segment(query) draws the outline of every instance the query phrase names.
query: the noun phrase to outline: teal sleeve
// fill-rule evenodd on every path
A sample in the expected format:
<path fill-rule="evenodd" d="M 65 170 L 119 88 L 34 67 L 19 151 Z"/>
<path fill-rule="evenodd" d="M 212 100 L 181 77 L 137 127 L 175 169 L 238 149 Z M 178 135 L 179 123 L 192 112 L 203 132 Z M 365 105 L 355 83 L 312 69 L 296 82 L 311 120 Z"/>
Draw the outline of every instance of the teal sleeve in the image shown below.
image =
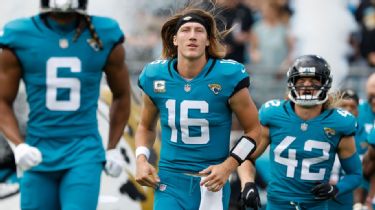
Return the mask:
<path fill-rule="evenodd" d="M 263 126 L 267 126 L 268 122 L 266 111 L 264 105 L 262 105 L 262 106 L 259 110 L 259 118 L 260 122 Z"/>
<path fill-rule="evenodd" d="M 0 48 L 12 48 L 14 47 L 13 44 L 15 40 L 15 35 L 13 31 L 11 26 L 12 24 L 10 23 L 6 25 L 5 25 L 3 29 L 0 30 Z"/>
<path fill-rule="evenodd" d="M 369 144 L 373 147 L 375 148 L 375 129 L 372 129 L 370 133 L 368 134 L 367 138 L 368 144 Z"/>
<path fill-rule="evenodd" d="M 228 75 L 231 79 L 231 81 L 233 81 L 232 87 L 233 89 L 230 95 L 230 97 L 231 97 L 237 93 L 239 91 L 244 88 L 249 88 L 250 84 L 250 77 L 246 70 L 245 66 L 242 64 L 238 63 L 234 61 L 229 61 L 230 62 L 235 62 L 234 65 L 230 65 L 226 64 L 222 66 L 225 68 L 232 67 L 230 75 Z M 222 61 L 217 61 L 220 62 L 228 62 L 228 61 L 224 61 L 220 60 Z M 213 62 L 217 62 L 214 60 Z"/>
<path fill-rule="evenodd" d="M 339 191 L 339 195 L 344 194 L 348 192 L 353 190 L 361 184 L 362 178 L 362 165 L 359 156 L 356 151 L 356 153 L 351 156 L 351 157 L 344 159 L 340 158 L 340 162 L 342 167 L 346 174 L 343 177 L 338 183 L 336 186 L 337 187 Z"/>
<path fill-rule="evenodd" d="M 138 78 L 138 84 L 139 88 L 141 88 L 146 94 L 147 92 L 146 86 L 147 84 L 146 82 L 147 78 L 146 74 L 147 66 L 149 65 L 146 65 L 143 69 Z"/>
<path fill-rule="evenodd" d="M 273 116 L 277 113 L 279 108 L 284 105 L 283 101 L 277 100 L 270 100 L 263 104 L 259 110 L 259 118 L 260 122 L 263 126 L 267 126 L 273 121 L 272 116 Z"/>
<path fill-rule="evenodd" d="M 105 46 L 110 46 L 112 49 L 119 44 L 123 43 L 125 39 L 125 36 L 118 23 L 118 22 L 113 19 L 104 17 L 92 16 L 93 25 L 94 25 L 97 32 L 100 38 Z"/>

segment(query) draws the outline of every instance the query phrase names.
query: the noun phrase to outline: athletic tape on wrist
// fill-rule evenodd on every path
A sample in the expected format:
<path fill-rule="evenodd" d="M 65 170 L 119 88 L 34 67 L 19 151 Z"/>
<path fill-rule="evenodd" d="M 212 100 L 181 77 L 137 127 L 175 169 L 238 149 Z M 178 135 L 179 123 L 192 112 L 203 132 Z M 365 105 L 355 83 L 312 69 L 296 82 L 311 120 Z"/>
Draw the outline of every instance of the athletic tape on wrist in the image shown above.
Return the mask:
<path fill-rule="evenodd" d="M 143 155 L 145 155 L 146 159 L 148 160 L 150 156 L 150 151 L 147 147 L 143 146 L 138 146 L 140 147 L 137 147 L 135 152 L 136 154 L 136 158 L 138 158 L 138 156 Z"/>

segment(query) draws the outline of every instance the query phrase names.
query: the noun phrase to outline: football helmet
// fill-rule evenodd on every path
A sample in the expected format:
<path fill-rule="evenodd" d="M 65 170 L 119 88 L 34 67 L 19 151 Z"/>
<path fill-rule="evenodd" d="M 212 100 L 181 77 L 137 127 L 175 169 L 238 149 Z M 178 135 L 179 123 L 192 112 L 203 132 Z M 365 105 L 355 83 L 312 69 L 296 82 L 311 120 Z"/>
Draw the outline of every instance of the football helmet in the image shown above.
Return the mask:
<path fill-rule="evenodd" d="M 71 12 L 86 13 L 87 6 L 88 0 L 41 0 L 41 11 L 42 13 L 53 12 L 63 12 L 63 13 L 67 12 Z"/>
<path fill-rule="evenodd" d="M 314 106 L 326 102 L 328 98 L 328 92 L 331 87 L 332 82 L 331 71 L 329 64 L 321 57 L 316 55 L 304 55 L 296 59 L 293 64 L 289 69 L 287 73 L 289 94 L 288 95 L 289 99 L 293 101 L 296 104 L 303 106 Z M 299 78 L 314 78 L 320 82 L 320 85 L 316 85 L 312 84 L 311 86 L 297 85 L 296 84 Z"/>

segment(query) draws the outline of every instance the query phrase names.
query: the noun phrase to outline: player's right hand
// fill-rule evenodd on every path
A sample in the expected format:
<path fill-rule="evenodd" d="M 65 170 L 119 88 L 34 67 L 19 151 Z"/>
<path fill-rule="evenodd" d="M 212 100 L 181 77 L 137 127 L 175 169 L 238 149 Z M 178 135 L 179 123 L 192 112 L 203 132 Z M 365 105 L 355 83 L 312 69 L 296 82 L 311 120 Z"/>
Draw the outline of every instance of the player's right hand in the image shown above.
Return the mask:
<path fill-rule="evenodd" d="M 160 179 L 155 168 L 150 164 L 144 156 L 141 156 L 137 158 L 136 163 L 136 178 L 135 178 L 138 183 L 143 186 L 148 186 L 156 189 L 159 184 L 160 180 Z"/>
<path fill-rule="evenodd" d="M 251 208 L 255 210 L 258 210 L 258 208 L 261 208 L 261 204 L 259 194 L 256 186 L 254 182 L 247 182 L 242 192 L 241 193 L 241 202 L 244 207 Z"/>
<path fill-rule="evenodd" d="M 106 174 L 112 177 L 118 177 L 122 174 L 124 162 L 119 150 L 115 149 L 111 149 L 106 152 L 106 161 L 105 165 L 104 170 Z"/>
<path fill-rule="evenodd" d="M 30 146 L 29 145 L 25 143 L 20 143 L 22 144 L 17 145 L 14 151 L 16 165 L 22 170 L 24 171 L 29 169 L 41 163 L 42 161 L 42 155 L 38 148 Z"/>

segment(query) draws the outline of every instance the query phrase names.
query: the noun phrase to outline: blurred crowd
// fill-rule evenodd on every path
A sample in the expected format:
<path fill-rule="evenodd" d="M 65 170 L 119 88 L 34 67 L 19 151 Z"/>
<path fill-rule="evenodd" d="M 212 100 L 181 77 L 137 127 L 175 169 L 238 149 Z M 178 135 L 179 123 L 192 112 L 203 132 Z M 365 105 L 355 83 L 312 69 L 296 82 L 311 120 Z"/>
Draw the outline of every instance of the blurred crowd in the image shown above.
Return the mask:
<path fill-rule="evenodd" d="M 201 6 L 215 12 L 220 30 L 229 29 L 230 33 L 225 39 L 227 50 L 227 58 L 235 60 L 248 65 L 248 71 L 253 77 L 254 98 L 257 98 L 258 89 L 284 80 L 287 69 L 293 59 L 302 54 L 318 54 L 325 58 L 332 67 L 333 75 L 333 90 L 343 89 L 344 81 L 352 66 L 360 66 L 364 74 L 369 74 L 375 65 L 375 0 L 270 0 L 216 0 L 216 6 L 212 6 L 212 0 L 203 0 Z M 150 12 L 145 11 L 138 13 L 146 29 L 127 36 L 127 46 L 132 52 L 128 60 L 144 60 L 149 61 L 159 57 L 161 50 L 160 31 L 161 23 L 169 17 L 172 11 L 176 9 L 176 4 L 171 4 Z M 285 90 L 278 90 L 277 96 L 281 97 Z"/>

